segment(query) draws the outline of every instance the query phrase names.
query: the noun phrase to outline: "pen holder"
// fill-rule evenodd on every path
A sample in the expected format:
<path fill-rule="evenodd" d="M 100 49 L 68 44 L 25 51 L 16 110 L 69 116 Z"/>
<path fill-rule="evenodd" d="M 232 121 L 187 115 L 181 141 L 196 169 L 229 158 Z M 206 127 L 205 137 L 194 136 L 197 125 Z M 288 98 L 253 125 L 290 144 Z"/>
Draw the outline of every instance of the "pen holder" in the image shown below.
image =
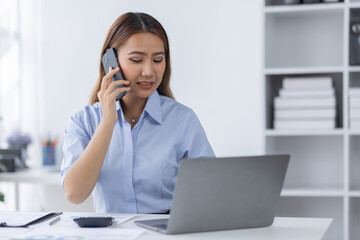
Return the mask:
<path fill-rule="evenodd" d="M 55 147 L 54 147 L 50 145 L 48 146 L 43 146 L 42 149 L 42 158 L 43 166 L 51 166 L 55 165 Z"/>

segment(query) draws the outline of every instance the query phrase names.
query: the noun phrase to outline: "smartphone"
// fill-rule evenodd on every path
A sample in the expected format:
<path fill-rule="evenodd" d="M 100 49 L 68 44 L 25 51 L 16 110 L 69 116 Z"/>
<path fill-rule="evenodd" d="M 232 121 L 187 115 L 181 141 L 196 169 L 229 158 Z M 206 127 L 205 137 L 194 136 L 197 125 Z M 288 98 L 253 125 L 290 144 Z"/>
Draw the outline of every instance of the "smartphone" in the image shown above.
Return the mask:
<path fill-rule="evenodd" d="M 111 66 L 113 70 L 114 69 L 118 67 L 119 67 L 120 71 L 115 74 L 112 78 L 112 81 L 123 80 L 123 75 L 119 64 L 118 61 L 116 50 L 117 49 L 112 48 L 108 50 L 107 50 L 105 54 L 102 57 L 102 64 L 107 75 Z M 118 100 L 122 98 L 126 93 L 126 91 L 124 92 L 122 92 L 117 95 L 116 100 Z M 116 87 L 116 89 L 118 88 L 125 87 L 124 85 L 120 85 Z"/>

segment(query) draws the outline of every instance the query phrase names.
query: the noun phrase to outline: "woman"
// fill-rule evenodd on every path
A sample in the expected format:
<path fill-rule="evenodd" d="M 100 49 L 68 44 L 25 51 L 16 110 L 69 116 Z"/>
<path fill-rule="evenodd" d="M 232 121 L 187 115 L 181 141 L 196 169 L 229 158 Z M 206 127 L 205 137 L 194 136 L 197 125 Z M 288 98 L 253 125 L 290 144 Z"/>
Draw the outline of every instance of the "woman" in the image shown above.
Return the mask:
<path fill-rule="evenodd" d="M 110 48 L 116 48 L 119 63 L 125 79 L 112 82 L 111 77 L 120 70 L 109 68 L 109 73 L 105 75 L 104 69 L 101 63 L 99 77 L 91 96 L 90 105 L 72 116 L 65 131 L 64 148 L 64 157 L 61 168 L 61 180 L 67 199 L 74 203 L 81 203 L 92 193 L 96 212 L 149 213 L 167 213 L 171 206 L 178 166 L 181 158 L 194 158 L 215 156 L 198 118 L 191 109 L 175 101 L 170 88 L 170 58 L 168 38 L 165 31 L 159 22 L 151 16 L 143 13 L 126 13 L 118 18 L 109 29 L 102 49 L 101 56 Z M 124 91 L 128 93 L 116 102 L 116 96 Z M 115 88 L 120 85 L 126 85 L 121 88 Z"/>

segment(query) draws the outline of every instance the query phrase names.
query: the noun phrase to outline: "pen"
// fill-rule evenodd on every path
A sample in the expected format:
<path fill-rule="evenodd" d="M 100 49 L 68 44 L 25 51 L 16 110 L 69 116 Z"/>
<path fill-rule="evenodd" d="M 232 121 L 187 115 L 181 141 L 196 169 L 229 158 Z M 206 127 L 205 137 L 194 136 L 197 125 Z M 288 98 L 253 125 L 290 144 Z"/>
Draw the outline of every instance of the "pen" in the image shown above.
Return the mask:
<path fill-rule="evenodd" d="M 54 220 L 49 223 L 49 225 L 53 225 L 59 221 L 60 220 L 60 216 L 54 219 Z"/>

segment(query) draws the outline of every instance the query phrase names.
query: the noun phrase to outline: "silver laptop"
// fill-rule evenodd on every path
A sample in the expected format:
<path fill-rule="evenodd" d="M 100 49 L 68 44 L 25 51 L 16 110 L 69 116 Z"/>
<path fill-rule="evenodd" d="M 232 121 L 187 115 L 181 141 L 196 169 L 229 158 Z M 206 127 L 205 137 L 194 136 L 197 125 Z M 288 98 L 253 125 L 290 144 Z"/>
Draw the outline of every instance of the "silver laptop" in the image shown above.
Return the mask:
<path fill-rule="evenodd" d="M 272 224 L 274 220 L 277 203 L 279 199 L 290 157 L 289 155 L 267 155 L 262 156 L 219 158 L 183 159 L 180 164 L 178 174 L 172 206 L 169 218 L 150 220 L 134 221 L 138 225 L 153 230 L 168 234 L 170 234 L 236 229 L 262 227 L 268 226 Z"/>

